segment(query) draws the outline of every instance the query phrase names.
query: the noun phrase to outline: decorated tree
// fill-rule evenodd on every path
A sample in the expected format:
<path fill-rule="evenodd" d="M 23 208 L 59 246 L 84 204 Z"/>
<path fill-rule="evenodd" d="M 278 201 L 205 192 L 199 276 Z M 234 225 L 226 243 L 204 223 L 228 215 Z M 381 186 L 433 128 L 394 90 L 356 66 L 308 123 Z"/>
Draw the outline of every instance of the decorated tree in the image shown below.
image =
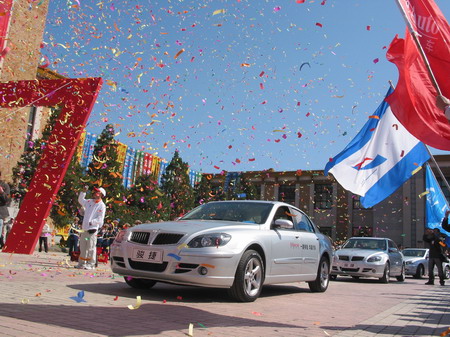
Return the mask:
<path fill-rule="evenodd" d="M 140 220 L 144 222 L 157 222 L 163 220 L 168 220 L 170 215 L 169 209 L 170 203 L 164 193 L 159 189 L 157 181 L 153 180 L 151 175 L 143 175 L 136 178 L 135 184 L 131 187 L 127 193 L 127 206 L 121 215 L 120 221 L 132 223 L 136 220 Z"/>
<path fill-rule="evenodd" d="M 26 194 L 29 186 L 36 170 L 49 138 L 53 130 L 54 125 L 61 111 L 58 107 L 49 109 L 49 116 L 41 137 L 34 140 L 29 140 L 26 145 L 24 151 L 13 170 L 13 183 L 12 194 L 15 199 L 20 202 L 22 201 Z"/>
<path fill-rule="evenodd" d="M 206 175 L 202 175 L 200 182 L 197 183 L 194 188 L 194 192 L 196 205 L 199 205 L 207 202 L 211 200 L 213 200 L 214 194 L 213 192 L 212 194 L 212 184 L 211 186 L 210 180 Z"/>
<path fill-rule="evenodd" d="M 72 159 L 63 181 L 61 185 L 51 211 L 50 215 L 56 227 L 63 227 L 72 223 L 74 218 L 78 213 L 79 208 L 78 199 L 78 192 L 81 190 L 85 183 L 82 181 L 84 180 L 83 169 L 79 163 L 79 159 L 75 155 Z"/>
<path fill-rule="evenodd" d="M 123 212 L 126 206 L 125 189 L 123 186 L 122 169 L 122 163 L 118 162 L 118 153 L 117 151 L 118 145 L 114 138 L 115 133 L 113 125 L 107 124 L 99 136 L 94 147 L 92 160 L 88 167 L 84 181 L 88 186 L 95 187 L 102 187 L 106 190 L 107 195 L 104 201 L 107 207 L 106 216 L 111 218 L 115 217 Z"/>
<path fill-rule="evenodd" d="M 182 215 L 193 208 L 194 202 L 194 197 L 193 188 L 191 187 L 188 173 L 189 167 L 187 163 L 183 162 L 177 150 L 162 176 L 161 183 L 161 188 L 170 201 L 170 219 L 173 219 Z"/>

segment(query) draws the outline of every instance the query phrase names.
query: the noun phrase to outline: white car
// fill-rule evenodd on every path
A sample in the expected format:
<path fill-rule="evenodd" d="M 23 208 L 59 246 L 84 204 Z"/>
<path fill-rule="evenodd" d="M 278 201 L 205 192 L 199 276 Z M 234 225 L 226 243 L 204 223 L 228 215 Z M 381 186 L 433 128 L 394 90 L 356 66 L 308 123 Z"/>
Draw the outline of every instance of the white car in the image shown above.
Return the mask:
<path fill-rule="evenodd" d="M 254 301 L 260 294 L 263 284 L 274 284 L 306 281 L 313 292 L 324 292 L 328 286 L 332 251 L 331 240 L 321 233 L 305 213 L 289 204 L 273 201 L 218 201 L 201 205 L 176 221 L 154 223 L 138 225 L 118 234 L 111 247 L 111 266 L 113 272 L 123 276 L 127 284 L 136 288 L 150 288 L 157 282 L 166 282 L 185 285 L 222 288 L 229 288 L 229 292 L 236 300 L 246 302 Z"/>
<path fill-rule="evenodd" d="M 428 275 L 428 269 L 429 249 L 423 248 L 407 248 L 402 251 L 405 260 L 406 268 L 406 275 L 412 275 L 416 278 L 421 278 Z M 449 263 L 443 261 L 443 266 L 444 276 L 447 280 L 450 276 L 450 268 Z M 437 267 L 434 268 L 434 273 L 437 274 Z"/>
<path fill-rule="evenodd" d="M 383 283 L 388 283 L 391 277 L 396 277 L 398 281 L 402 282 L 405 278 L 405 265 L 402 254 L 394 242 L 387 238 L 365 237 L 352 237 L 346 241 L 344 245 L 334 253 L 332 268 L 331 273 L 333 280 L 339 275 L 348 276 L 358 279 L 361 277 L 373 277 L 377 278 Z"/>

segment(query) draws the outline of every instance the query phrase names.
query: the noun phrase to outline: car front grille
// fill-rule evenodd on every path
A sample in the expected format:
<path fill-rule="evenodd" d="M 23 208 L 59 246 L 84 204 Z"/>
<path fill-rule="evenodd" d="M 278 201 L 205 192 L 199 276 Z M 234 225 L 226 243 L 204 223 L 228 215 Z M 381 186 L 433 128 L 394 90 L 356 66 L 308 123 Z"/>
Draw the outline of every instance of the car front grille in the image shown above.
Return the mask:
<path fill-rule="evenodd" d="M 349 256 L 345 256 L 341 255 L 340 257 L 339 255 L 339 260 L 348 261 L 349 261 Z"/>
<path fill-rule="evenodd" d="M 150 233 L 148 232 L 132 232 L 131 236 L 129 240 L 131 242 L 137 243 L 140 244 L 148 244 L 148 241 L 150 237 Z"/>
<path fill-rule="evenodd" d="M 154 240 L 153 239 L 152 245 L 164 245 L 177 244 L 184 235 L 185 234 L 165 233 L 159 233 Z"/>
<path fill-rule="evenodd" d="M 130 259 L 128 259 L 129 264 L 132 269 L 145 271 L 160 272 L 164 272 L 167 267 L 168 263 L 169 262 L 163 262 L 162 264 L 154 263 L 150 263 L 134 261 Z"/>
<path fill-rule="evenodd" d="M 353 256 L 351 260 L 354 261 L 361 261 L 365 258 L 362 256 Z"/>
<path fill-rule="evenodd" d="M 166 245 L 177 244 L 184 235 L 185 234 L 173 233 L 158 233 L 154 238 L 152 242 L 150 242 L 151 238 L 151 232 L 132 232 L 131 236 L 129 241 L 134 243 L 148 245 L 148 244 L 157 245 Z"/>

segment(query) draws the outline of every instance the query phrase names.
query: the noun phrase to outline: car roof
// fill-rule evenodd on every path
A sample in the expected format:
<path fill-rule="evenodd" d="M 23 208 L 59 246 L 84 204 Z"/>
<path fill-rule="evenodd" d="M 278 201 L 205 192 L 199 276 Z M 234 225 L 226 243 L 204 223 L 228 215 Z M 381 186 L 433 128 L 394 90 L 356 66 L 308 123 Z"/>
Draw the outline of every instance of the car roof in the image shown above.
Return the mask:
<path fill-rule="evenodd" d="M 262 200 L 223 200 L 219 201 L 211 201 L 206 204 L 221 203 L 261 203 L 275 205 L 280 205 L 287 206 L 298 209 L 298 207 L 292 205 L 287 203 L 278 201 Z"/>
<path fill-rule="evenodd" d="M 371 237 L 352 237 L 350 238 L 349 239 L 349 240 L 354 239 L 362 239 L 377 240 L 390 240 L 387 238 Z"/>

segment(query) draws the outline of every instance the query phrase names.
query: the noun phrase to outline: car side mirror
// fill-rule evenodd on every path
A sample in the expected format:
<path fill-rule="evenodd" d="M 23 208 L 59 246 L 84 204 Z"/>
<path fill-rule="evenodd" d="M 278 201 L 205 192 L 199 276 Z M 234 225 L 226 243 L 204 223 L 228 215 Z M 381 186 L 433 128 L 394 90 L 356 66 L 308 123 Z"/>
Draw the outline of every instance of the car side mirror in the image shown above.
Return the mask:
<path fill-rule="evenodd" d="M 398 249 L 394 248 L 389 248 L 389 250 L 387 250 L 391 253 L 395 253 L 398 252 Z"/>
<path fill-rule="evenodd" d="M 275 219 L 274 226 L 275 228 L 288 229 L 293 229 L 293 222 L 289 220 L 283 219 L 277 219 L 276 221 Z"/>

